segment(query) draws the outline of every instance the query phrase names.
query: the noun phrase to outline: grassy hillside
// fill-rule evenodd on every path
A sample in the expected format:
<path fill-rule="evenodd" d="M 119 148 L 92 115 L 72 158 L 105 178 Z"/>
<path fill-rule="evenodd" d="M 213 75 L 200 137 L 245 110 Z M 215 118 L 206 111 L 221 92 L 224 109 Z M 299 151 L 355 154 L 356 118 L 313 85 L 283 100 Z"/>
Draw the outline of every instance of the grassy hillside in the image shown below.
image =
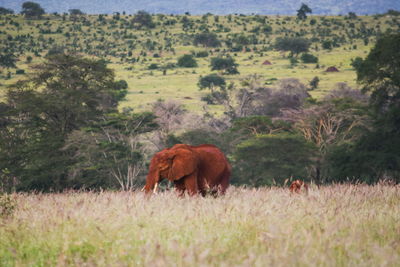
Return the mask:
<path fill-rule="evenodd" d="M 126 80 L 129 86 L 129 93 L 126 100 L 120 107 L 130 107 L 140 110 L 147 110 L 150 103 L 160 99 L 172 98 L 182 101 L 189 110 L 201 110 L 204 103 L 199 99 L 206 93 L 198 91 L 197 83 L 200 76 L 211 73 L 209 58 L 224 54 L 232 56 L 239 65 L 240 75 L 226 75 L 227 80 L 239 85 L 240 79 L 250 74 L 260 74 L 268 85 L 281 78 L 294 77 L 307 85 L 313 77 L 318 76 L 321 82 L 317 90 L 310 93 L 318 98 L 334 87 L 337 82 L 345 82 L 357 88 L 355 70 L 349 65 L 354 57 L 364 57 L 379 35 L 387 31 L 398 31 L 399 19 L 391 16 L 360 16 L 353 19 L 343 16 L 313 16 L 304 21 L 298 21 L 294 16 L 211 16 L 175 16 L 153 15 L 154 29 L 136 29 L 131 22 L 133 16 L 121 15 L 107 16 L 89 15 L 74 17 L 66 15 L 49 15 L 40 20 L 27 20 L 19 15 L 0 16 L 0 52 L 11 53 L 18 57 L 17 69 L 23 69 L 27 75 L 32 71 L 29 67 L 42 61 L 46 53 L 63 50 L 80 53 L 84 56 L 96 57 L 109 61 L 118 78 Z M 290 64 L 288 53 L 277 52 L 273 46 L 277 37 L 305 37 L 312 41 L 310 53 L 319 58 L 318 69 L 316 64 Z M 197 47 L 193 45 L 193 35 L 206 31 L 216 33 L 223 46 L 217 48 Z M 209 57 L 197 58 L 198 68 L 185 68 L 171 67 L 181 55 L 204 50 L 209 51 Z M 16 69 L 3 69 L 0 78 L 0 87 L 2 91 L 10 84 L 24 77 L 15 74 Z M 335 66 L 341 71 L 336 73 L 326 73 L 325 69 L 330 66 Z M 332 49 L 323 49 L 322 45 L 323 41 L 331 41 L 333 45 Z M 264 34 L 262 30 L 265 25 L 272 26 L 272 31 Z M 151 63 L 156 63 L 160 69 L 148 70 Z M 273 65 L 261 65 L 265 60 L 269 60 Z M 32 62 L 26 63 L 29 56 L 33 58 Z M 213 110 L 219 110 L 214 105 Z"/>
<path fill-rule="evenodd" d="M 400 219 L 400 190 L 398 186 L 333 185 L 333 186 L 312 187 L 308 195 L 290 195 L 287 188 L 272 188 L 254 189 L 230 188 L 226 196 L 218 198 L 178 198 L 172 193 L 163 193 L 144 200 L 143 193 L 134 192 L 71 193 L 57 194 L 20 194 L 12 195 L 17 204 L 13 217 L 0 217 L 0 266 L 198 266 L 373 266 L 397 266 L 400 259 L 400 252 L 398 223 Z"/>

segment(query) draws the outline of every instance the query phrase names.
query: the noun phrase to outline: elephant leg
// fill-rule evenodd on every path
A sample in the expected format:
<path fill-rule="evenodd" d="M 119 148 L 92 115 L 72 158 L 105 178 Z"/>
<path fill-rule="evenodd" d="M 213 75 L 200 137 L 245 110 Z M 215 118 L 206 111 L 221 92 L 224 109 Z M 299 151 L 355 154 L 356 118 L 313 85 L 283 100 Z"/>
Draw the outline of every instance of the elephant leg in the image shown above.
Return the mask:
<path fill-rule="evenodd" d="M 199 189 L 198 188 L 197 174 L 192 174 L 185 177 L 184 180 L 185 187 L 191 197 L 192 196 L 198 194 Z"/>
<path fill-rule="evenodd" d="M 178 193 L 179 198 L 180 197 L 184 196 L 185 190 L 185 185 L 183 179 L 175 181 L 174 182 L 175 189 Z"/>

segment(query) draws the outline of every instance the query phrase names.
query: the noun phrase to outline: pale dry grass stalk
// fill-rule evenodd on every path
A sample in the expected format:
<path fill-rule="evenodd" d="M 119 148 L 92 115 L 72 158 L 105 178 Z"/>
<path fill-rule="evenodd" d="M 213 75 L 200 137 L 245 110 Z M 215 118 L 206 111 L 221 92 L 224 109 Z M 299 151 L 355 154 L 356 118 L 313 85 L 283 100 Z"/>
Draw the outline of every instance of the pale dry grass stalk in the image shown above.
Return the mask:
<path fill-rule="evenodd" d="M 400 186 L 381 185 L 372 186 L 360 185 L 336 185 L 310 188 L 309 194 L 290 194 L 287 188 L 274 188 L 248 189 L 231 187 L 226 196 L 215 198 L 179 198 L 172 192 L 162 193 L 147 199 L 139 192 L 66 193 L 62 194 L 16 194 L 18 206 L 14 216 L 0 219 L 0 266 L 203 266 L 396 266 L 400 261 Z"/>

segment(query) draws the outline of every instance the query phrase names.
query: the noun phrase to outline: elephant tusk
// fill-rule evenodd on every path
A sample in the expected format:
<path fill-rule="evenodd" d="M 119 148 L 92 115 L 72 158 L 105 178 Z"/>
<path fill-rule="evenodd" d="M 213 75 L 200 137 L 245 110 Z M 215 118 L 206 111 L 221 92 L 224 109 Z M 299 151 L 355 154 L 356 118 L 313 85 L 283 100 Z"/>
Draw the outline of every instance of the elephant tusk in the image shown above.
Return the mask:
<path fill-rule="evenodd" d="M 153 188 L 153 193 L 157 193 L 158 181 L 155 185 L 154 190 Z"/>
<path fill-rule="evenodd" d="M 145 186 L 143 186 L 143 188 L 139 191 L 143 192 L 145 190 Z"/>

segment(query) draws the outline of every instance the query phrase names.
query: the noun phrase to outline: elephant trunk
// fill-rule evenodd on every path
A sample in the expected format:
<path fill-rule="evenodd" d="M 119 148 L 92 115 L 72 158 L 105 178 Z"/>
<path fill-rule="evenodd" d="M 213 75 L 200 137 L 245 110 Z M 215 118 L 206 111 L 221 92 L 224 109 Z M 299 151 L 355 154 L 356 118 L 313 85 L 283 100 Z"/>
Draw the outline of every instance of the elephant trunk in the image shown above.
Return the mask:
<path fill-rule="evenodd" d="M 158 184 L 160 180 L 160 175 L 158 169 L 155 167 L 151 166 L 148 174 L 146 179 L 146 183 L 143 189 L 147 195 L 153 191 L 155 193 L 157 192 Z"/>

